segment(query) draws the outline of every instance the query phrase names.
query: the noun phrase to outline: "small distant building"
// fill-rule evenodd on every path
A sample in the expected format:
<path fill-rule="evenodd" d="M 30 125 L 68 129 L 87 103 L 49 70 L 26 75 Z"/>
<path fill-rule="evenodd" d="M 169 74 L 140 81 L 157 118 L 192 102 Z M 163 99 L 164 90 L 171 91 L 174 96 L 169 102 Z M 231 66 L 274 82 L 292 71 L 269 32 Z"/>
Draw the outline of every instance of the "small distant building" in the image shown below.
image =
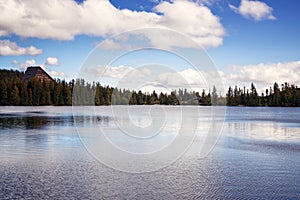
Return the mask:
<path fill-rule="evenodd" d="M 54 81 L 54 79 L 49 75 L 39 66 L 30 66 L 32 67 L 28 67 L 25 72 L 25 81 L 27 82 L 32 78 L 37 78 L 43 81 Z"/>

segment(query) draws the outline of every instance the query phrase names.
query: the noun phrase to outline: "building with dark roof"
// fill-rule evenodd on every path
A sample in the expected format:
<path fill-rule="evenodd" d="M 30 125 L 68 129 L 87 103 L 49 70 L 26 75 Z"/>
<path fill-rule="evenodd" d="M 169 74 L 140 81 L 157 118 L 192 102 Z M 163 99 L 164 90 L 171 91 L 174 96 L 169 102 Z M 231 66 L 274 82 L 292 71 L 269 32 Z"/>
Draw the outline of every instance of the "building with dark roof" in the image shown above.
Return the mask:
<path fill-rule="evenodd" d="M 39 66 L 30 66 L 32 67 L 28 67 L 25 72 L 25 80 L 27 83 L 30 79 L 34 78 L 37 78 L 43 81 L 54 81 L 54 79 L 49 75 Z"/>

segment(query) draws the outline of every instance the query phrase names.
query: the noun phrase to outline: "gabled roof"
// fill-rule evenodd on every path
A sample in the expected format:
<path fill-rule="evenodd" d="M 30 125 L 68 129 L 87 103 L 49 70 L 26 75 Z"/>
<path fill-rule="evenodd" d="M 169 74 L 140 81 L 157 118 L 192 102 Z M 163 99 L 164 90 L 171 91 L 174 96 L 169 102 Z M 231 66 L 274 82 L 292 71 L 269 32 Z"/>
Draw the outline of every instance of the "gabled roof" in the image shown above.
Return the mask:
<path fill-rule="evenodd" d="M 25 80 L 28 81 L 28 80 L 37 76 L 38 72 L 41 72 L 43 76 L 47 77 L 45 78 L 41 78 L 43 79 L 47 79 L 47 78 L 52 81 L 54 81 L 54 79 L 39 66 L 30 66 L 29 68 L 28 66 L 25 72 Z"/>

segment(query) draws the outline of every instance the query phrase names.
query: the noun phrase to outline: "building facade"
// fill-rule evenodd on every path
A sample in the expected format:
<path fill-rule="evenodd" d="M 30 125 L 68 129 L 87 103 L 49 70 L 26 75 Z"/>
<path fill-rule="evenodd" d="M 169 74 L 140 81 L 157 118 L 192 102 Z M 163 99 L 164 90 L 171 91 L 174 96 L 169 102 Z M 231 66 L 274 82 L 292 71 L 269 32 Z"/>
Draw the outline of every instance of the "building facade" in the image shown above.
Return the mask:
<path fill-rule="evenodd" d="M 39 66 L 30 66 L 32 67 L 28 67 L 25 72 L 25 80 L 27 83 L 30 79 L 34 78 L 37 78 L 43 81 L 54 81 L 54 79 L 49 75 Z"/>

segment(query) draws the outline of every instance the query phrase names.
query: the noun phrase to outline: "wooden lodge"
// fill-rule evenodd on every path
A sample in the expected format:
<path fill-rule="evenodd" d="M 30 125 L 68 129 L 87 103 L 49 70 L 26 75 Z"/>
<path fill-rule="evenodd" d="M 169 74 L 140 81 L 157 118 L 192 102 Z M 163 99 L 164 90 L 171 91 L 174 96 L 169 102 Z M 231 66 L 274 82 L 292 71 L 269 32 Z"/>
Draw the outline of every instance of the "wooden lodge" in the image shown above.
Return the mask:
<path fill-rule="evenodd" d="M 27 83 L 30 79 L 34 78 L 37 78 L 43 81 L 54 81 L 54 79 L 48 74 L 39 66 L 30 66 L 32 67 L 28 67 L 25 72 L 25 78 L 24 78 Z"/>

